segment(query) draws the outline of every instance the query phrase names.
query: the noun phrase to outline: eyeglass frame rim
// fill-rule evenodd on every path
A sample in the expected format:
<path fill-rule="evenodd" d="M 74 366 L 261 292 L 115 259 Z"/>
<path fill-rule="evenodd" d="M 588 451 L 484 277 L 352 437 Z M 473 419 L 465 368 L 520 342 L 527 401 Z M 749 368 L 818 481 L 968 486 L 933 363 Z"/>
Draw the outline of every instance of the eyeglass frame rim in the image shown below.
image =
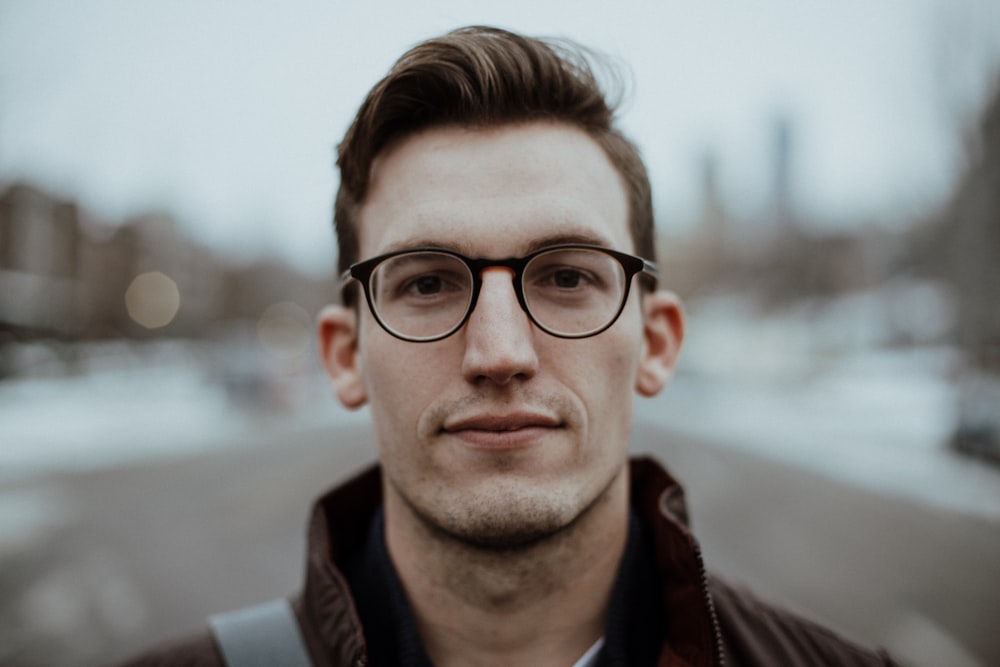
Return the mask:
<path fill-rule="evenodd" d="M 523 256 L 502 258 L 470 257 L 454 249 L 436 246 L 418 246 L 391 251 L 351 264 L 340 276 L 342 294 L 354 281 L 360 284 L 370 312 L 383 329 L 395 338 L 409 342 L 420 343 L 436 342 L 452 335 L 466 324 L 477 304 L 483 281 L 482 273 L 486 268 L 501 267 L 513 270 L 512 283 L 519 305 L 534 325 L 547 334 L 564 339 L 581 339 L 599 335 L 617 322 L 629 298 L 634 276 L 647 277 L 649 291 L 654 290 L 661 274 L 656 264 L 644 258 L 600 245 L 581 243 L 564 243 L 541 247 Z M 617 310 L 608 323 L 595 330 L 580 334 L 570 334 L 558 333 L 540 323 L 527 306 L 522 280 L 525 268 L 535 257 L 553 251 L 574 249 L 593 250 L 609 255 L 618 261 L 625 273 L 625 288 Z M 376 268 L 384 261 L 397 256 L 428 251 L 449 255 L 462 261 L 470 271 L 472 278 L 472 290 L 466 312 L 462 319 L 443 334 L 427 337 L 408 337 L 392 329 L 382 318 L 373 304 L 370 289 L 370 280 Z"/>

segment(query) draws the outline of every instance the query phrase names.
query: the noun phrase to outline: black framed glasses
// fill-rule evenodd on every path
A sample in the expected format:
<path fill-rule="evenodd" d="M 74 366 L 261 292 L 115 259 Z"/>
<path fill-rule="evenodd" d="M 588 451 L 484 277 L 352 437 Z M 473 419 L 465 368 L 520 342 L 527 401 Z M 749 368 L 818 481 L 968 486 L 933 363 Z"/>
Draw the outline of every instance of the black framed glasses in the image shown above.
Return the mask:
<path fill-rule="evenodd" d="M 640 274 L 648 279 L 650 288 L 655 286 L 659 271 L 652 262 L 632 255 L 599 246 L 583 244 L 561 244 L 542 248 L 525 256 L 502 259 L 471 258 L 449 249 L 433 247 L 419 247 L 387 253 L 354 264 L 340 277 L 344 288 L 356 280 L 362 287 L 370 310 L 381 326 L 393 336 L 410 342 L 430 342 L 446 338 L 464 325 L 475 307 L 482 285 L 482 273 L 486 268 L 503 267 L 513 270 L 513 284 L 519 304 L 534 324 L 547 333 L 560 338 L 585 338 L 603 332 L 618 319 L 627 301 L 633 276 Z"/>

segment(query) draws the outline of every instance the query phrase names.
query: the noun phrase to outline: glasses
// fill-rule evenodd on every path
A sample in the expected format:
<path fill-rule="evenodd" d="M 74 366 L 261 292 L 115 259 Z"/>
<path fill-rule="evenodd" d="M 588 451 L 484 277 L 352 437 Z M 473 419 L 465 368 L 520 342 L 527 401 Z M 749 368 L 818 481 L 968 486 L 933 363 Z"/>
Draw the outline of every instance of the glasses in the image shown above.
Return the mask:
<path fill-rule="evenodd" d="M 546 247 L 519 258 L 495 259 L 468 257 L 448 249 L 421 247 L 387 253 L 352 265 L 340 278 L 345 289 L 353 281 L 360 283 L 371 311 L 378 322 L 390 334 L 408 342 L 435 342 L 454 333 L 466 322 L 475 307 L 482 285 L 481 273 L 487 268 L 502 267 L 513 270 L 513 284 L 519 304 L 536 326 L 553 336 L 572 339 L 593 336 L 606 330 L 618 319 L 628 298 L 632 278 L 639 273 L 654 287 L 659 269 L 648 260 L 599 246 L 580 244 L 564 244 Z"/>

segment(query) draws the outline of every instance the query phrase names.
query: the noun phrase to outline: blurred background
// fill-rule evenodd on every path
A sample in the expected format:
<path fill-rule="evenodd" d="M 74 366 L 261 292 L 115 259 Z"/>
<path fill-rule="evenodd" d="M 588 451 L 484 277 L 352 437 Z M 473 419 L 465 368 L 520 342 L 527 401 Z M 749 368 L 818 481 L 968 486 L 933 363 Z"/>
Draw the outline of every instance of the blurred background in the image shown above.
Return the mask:
<path fill-rule="evenodd" d="M 678 2 L 322 2 L 289 3 L 0 0 L 0 665 L 100 665 L 202 623 L 206 614 L 292 592 L 299 584 L 304 526 L 311 498 L 375 458 L 364 413 L 341 409 L 320 372 L 312 332 L 316 312 L 336 297 L 332 204 L 337 184 L 333 151 L 365 93 L 407 46 L 457 26 L 482 23 L 579 40 L 624 63 L 631 76 L 621 124 L 643 149 L 653 181 L 665 283 L 684 297 L 690 321 L 681 367 L 663 396 L 639 402 L 635 450 L 655 452 L 686 482 L 709 566 L 867 642 L 886 645 L 909 665 L 989 665 L 1000 661 L 1000 232 L 1000 6 L 990 0 Z"/>

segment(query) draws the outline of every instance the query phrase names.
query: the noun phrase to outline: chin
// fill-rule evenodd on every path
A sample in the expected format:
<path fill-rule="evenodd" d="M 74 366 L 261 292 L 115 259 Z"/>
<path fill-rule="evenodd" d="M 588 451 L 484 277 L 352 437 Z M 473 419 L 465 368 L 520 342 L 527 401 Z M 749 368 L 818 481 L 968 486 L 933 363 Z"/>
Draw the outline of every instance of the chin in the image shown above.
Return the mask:
<path fill-rule="evenodd" d="M 526 481 L 524 485 L 514 484 L 493 485 L 490 489 L 459 493 L 439 504 L 436 509 L 420 513 L 422 518 L 436 532 L 474 548 L 493 551 L 523 550 L 537 545 L 563 533 L 592 505 L 560 489 L 540 489 L 537 481 Z"/>

